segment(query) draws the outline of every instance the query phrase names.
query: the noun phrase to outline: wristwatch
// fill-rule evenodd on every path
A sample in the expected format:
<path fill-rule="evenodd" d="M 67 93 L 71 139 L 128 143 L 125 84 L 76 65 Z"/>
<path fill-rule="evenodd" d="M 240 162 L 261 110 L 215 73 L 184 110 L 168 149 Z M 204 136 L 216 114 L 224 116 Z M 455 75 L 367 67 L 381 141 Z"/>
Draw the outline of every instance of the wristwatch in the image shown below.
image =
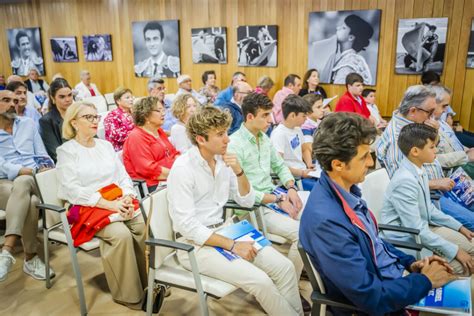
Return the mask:
<path fill-rule="evenodd" d="M 298 188 L 294 185 L 292 185 L 287 188 L 288 192 L 290 189 L 295 189 L 293 190 L 298 191 Z"/>
<path fill-rule="evenodd" d="M 282 202 L 286 200 L 286 195 L 284 194 L 276 194 L 276 199 L 275 204 L 280 204 L 278 203 Z"/>

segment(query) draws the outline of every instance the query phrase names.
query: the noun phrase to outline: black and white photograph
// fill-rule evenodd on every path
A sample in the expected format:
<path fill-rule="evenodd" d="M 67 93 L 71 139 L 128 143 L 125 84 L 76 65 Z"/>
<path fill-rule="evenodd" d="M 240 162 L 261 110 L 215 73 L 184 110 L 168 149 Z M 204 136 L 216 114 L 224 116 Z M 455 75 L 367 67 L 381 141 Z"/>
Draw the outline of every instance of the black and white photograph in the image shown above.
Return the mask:
<path fill-rule="evenodd" d="M 9 49 L 11 60 L 12 71 L 14 75 L 27 76 L 30 69 L 35 68 L 40 76 L 45 76 L 43 55 L 42 51 L 40 30 L 39 26 L 34 28 L 7 29 L 7 33 Z"/>
<path fill-rule="evenodd" d="M 134 72 L 137 77 L 163 77 L 170 78 L 180 76 L 179 25 L 178 20 L 166 20 L 164 21 L 146 21 L 132 22 L 132 29 L 134 56 Z"/>
<path fill-rule="evenodd" d="M 76 37 L 55 37 L 50 39 L 52 53 L 54 62 L 79 62 L 77 46 Z"/>
<path fill-rule="evenodd" d="M 227 35 L 225 27 L 209 27 L 207 28 L 195 28 L 191 30 L 192 42 L 192 53 L 193 63 L 218 63 L 223 64 L 227 63 Z"/>
<path fill-rule="evenodd" d="M 278 36 L 278 29 L 276 25 L 260 25 L 256 26 L 239 26 L 237 29 L 237 46 L 238 66 L 252 66 L 275 67 L 277 66 Z"/>
<path fill-rule="evenodd" d="M 441 75 L 444 65 L 444 59 L 448 26 L 448 18 L 420 18 L 416 19 L 400 19 L 398 22 L 398 30 L 396 54 L 396 60 L 395 71 L 399 74 L 419 74 L 429 70 L 434 71 Z"/>
<path fill-rule="evenodd" d="M 86 61 L 92 61 L 90 62 L 101 61 L 113 61 L 112 55 L 112 51 L 111 34 L 103 34 L 101 35 L 83 35 L 83 43 L 84 53 Z"/>
<path fill-rule="evenodd" d="M 378 51 L 380 31 L 381 10 L 347 10 L 342 11 L 310 12 L 309 17 L 308 46 L 308 70 L 313 68 L 319 71 L 321 83 L 344 84 L 346 76 L 350 73 L 356 72 L 363 77 L 365 85 L 376 85 Z"/>
<path fill-rule="evenodd" d="M 471 24 L 470 39 L 468 49 L 467 58 L 466 67 L 470 68 L 474 68 L 474 17 Z"/>

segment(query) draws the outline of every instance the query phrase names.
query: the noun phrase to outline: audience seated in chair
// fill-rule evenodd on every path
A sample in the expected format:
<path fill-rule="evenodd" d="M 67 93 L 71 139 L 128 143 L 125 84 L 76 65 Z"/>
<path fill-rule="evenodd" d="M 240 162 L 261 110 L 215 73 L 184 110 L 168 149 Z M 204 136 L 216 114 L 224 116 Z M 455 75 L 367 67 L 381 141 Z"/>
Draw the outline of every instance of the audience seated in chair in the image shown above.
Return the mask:
<path fill-rule="evenodd" d="M 218 94 L 220 90 L 216 85 L 216 80 L 217 80 L 215 71 L 213 70 L 208 70 L 210 71 L 205 71 L 202 75 L 202 81 L 204 85 L 198 92 L 198 93 L 206 98 L 206 103 L 204 104 L 203 102 L 203 105 L 208 104 L 213 104 L 216 99 Z"/>
<path fill-rule="evenodd" d="M 298 95 L 303 97 L 304 96 L 310 94 L 320 95 L 323 99 L 327 98 L 327 94 L 323 87 L 319 85 L 320 81 L 319 73 L 318 70 L 314 69 L 309 69 L 305 74 L 303 77 L 302 84 L 302 88 L 299 93 Z"/>
<path fill-rule="evenodd" d="M 214 107 L 203 107 L 192 115 L 187 125 L 189 134 L 194 145 L 190 150 L 177 159 L 170 172 L 168 179 L 168 197 L 171 216 L 175 232 L 180 233 L 176 241 L 189 243 L 197 247 L 196 258 L 200 273 L 232 284 L 255 296 L 262 307 L 268 315 L 302 315 L 303 311 L 299 298 L 297 281 L 294 265 L 271 246 L 267 246 L 258 251 L 252 246 L 253 242 L 237 241 L 218 235 L 218 229 L 230 224 L 223 219 L 223 207 L 230 197 L 244 207 L 251 207 L 255 200 L 255 194 L 235 154 L 227 152 L 228 138 L 227 131 L 231 122 L 231 115 Z M 231 262 L 214 248 L 218 246 L 242 257 Z M 178 259 L 185 268 L 191 270 L 189 258 L 185 251 L 178 250 Z"/>
<path fill-rule="evenodd" d="M 172 104 L 171 100 L 167 100 L 165 97 L 166 87 L 163 79 L 159 78 L 151 78 L 148 82 L 147 86 L 148 96 L 157 97 L 162 104 L 165 108 L 165 120 L 161 128 L 168 133 L 170 132 L 171 128 L 178 120 L 172 115 L 171 108 L 171 104 Z"/>
<path fill-rule="evenodd" d="M 186 125 L 191 115 L 195 112 L 198 105 L 198 101 L 190 94 L 183 94 L 176 97 L 174 101 L 172 106 L 172 110 L 173 116 L 178 118 L 178 122 L 171 128 L 170 137 L 170 141 L 174 146 L 180 153 L 185 153 L 190 147 L 191 149 L 192 144 L 186 131 Z"/>
<path fill-rule="evenodd" d="M 85 99 L 85 98 L 97 96 L 102 95 L 95 84 L 91 82 L 91 76 L 89 71 L 87 70 L 82 70 L 80 74 L 80 80 L 81 80 L 75 87 L 75 89 L 77 93 L 76 98 L 79 100 Z"/>
<path fill-rule="evenodd" d="M 49 155 L 55 163 L 57 159 L 57 155 L 56 151 L 59 146 L 63 144 L 62 129 L 63 119 L 68 108 L 73 103 L 73 93 L 71 88 L 66 80 L 61 78 L 58 78 L 51 83 L 49 94 L 49 100 L 48 105 L 50 109 L 39 121 L 41 136 Z"/>
<path fill-rule="evenodd" d="M 6 211 L 6 224 L 5 239 L 2 251 L 0 253 L 0 282 L 5 280 L 15 261 L 12 254 L 17 239 L 22 239 L 25 256 L 23 267 L 25 273 L 38 280 L 45 280 L 45 265 L 37 255 L 38 212 L 36 206 L 39 202 L 37 188 L 33 178 L 33 174 L 37 168 L 34 157 L 41 156 L 48 156 L 38 131 L 33 121 L 29 118 L 16 115 L 15 106 L 18 102 L 18 98 L 13 92 L 3 89 L 0 93 L 0 208 Z M 54 277 L 54 272 L 50 269 L 50 275 Z"/>
<path fill-rule="evenodd" d="M 405 93 L 398 109 L 393 113 L 392 118 L 383 133 L 377 146 L 377 158 L 382 162 L 391 178 L 405 157 L 398 146 L 397 141 L 401 128 L 410 123 L 425 123 L 438 129 L 439 123 L 431 118 L 436 108 L 436 93 L 428 86 L 417 85 L 409 87 Z M 438 192 L 449 191 L 454 187 L 454 181 L 444 175 L 442 168 L 438 160 L 431 164 L 424 164 L 423 167 L 428 177 L 430 190 L 438 196 L 441 210 L 445 213 L 452 216 L 470 230 L 474 230 L 474 213 L 470 210 L 455 202 Z"/>
<path fill-rule="evenodd" d="M 219 106 L 223 109 L 227 110 L 231 113 L 232 117 L 232 123 L 228 133 L 231 135 L 239 129 L 244 119 L 242 112 L 242 103 L 244 99 L 248 94 L 252 92 L 252 88 L 246 81 L 240 81 L 234 84 L 233 91 L 233 95 L 232 99 L 228 102 L 221 103 Z"/>
<path fill-rule="evenodd" d="M 58 197 L 70 203 L 68 219 L 72 223 L 72 230 L 83 221 L 81 217 L 87 209 L 92 215 L 87 219 L 90 221 L 103 218 L 102 213 L 107 216 L 90 230 L 79 225 L 78 236 L 94 237 L 88 232 L 93 230 L 94 235 L 100 239 L 100 251 L 106 278 L 114 301 L 134 309 L 141 309 L 144 287 L 146 283 L 145 256 L 144 252 L 145 226 L 141 213 L 134 217 L 139 202 L 135 200 L 135 193 L 132 182 L 110 143 L 104 140 L 95 138 L 99 121 L 99 117 L 93 104 L 85 102 L 76 102 L 69 107 L 64 118 L 63 129 L 63 136 L 67 141 L 57 149 L 57 157 Z M 115 214 L 114 222 L 109 216 Z M 77 207 L 81 209 L 75 214 Z"/>
<path fill-rule="evenodd" d="M 42 106 L 35 97 L 35 96 L 32 92 L 28 91 L 27 92 L 27 104 L 30 108 L 34 108 L 38 110 L 42 110 Z M 12 75 L 7 78 L 7 85 L 12 82 L 23 82 L 23 78 L 17 75 Z M 6 85 L 5 88 L 6 90 Z"/>
<path fill-rule="evenodd" d="M 28 104 L 27 97 L 27 87 L 23 82 L 19 81 L 13 81 L 6 86 L 6 90 L 12 91 L 17 97 L 18 101 L 15 105 L 16 113 L 18 116 L 22 116 L 30 118 L 34 121 L 36 129 L 38 129 L 41 116 L 40 112 L 35 108 Z"/>
<path fill-rule="evenodd" d="M 161 127 L 164 123 L 165 109 L 161 102 L 156 97 L 146 97 L 141 99 L 134 105 L 132 115 L 134 120 L 135 126 L 125 141 L 123 149 L 123 159 L 125 167 L 129 175 L 134 179 L 145 179 L 150 192 L 154 191 L 160 182 L 166 181 L 170 169 L 179 153 L 170 142 L 166 134 Z"/>
<path fill-rule="evenodd" d="M 186 74 L 181 74 L 177 79 L 178 86 L 179 88 L 175 95 L 175 97 L 176 97 L 182 94 L 190 94 L 202 105 L 208 104 L 207 103 L 207 98 L 204 96 L 200 94 L 195 90 L 192 87 L 192 80 L 190 76 Z"/>
<path fill-rule="evenodd" d="M 368 209 L 357 184 L 363 182 L 368 169 L 374 163 L 370 154 L 370 143 L 375 140 L 376 130 L 372 123 L 353 113 L 334 113 L 323 120 L 314 139 L 314 155 L 324 170 L 318 182 L 311 193 L 301 219 L 300 240 L 312 263 L 319 273 L 326 288 L 326 292 L 330 299 L 343 302 L 348 301 L 368 315 L 382 315 L 394 312 L 401 315 L 403 307 L 415 303 L 428 294 L 431 289 L 439 287 L 456 278 L 451 269 L 443 259 L 435 256 L 418 261 L 413 257 L 405 254 L 380 238 L 377 231 L 377 225 L 374 217 Z M 331 308 L 332 315 L 350 315 L 349 311 Z M 404 270 L 411 272 L 404 277 Z"/>
<path fill-rule="evenodd" d="M 341 97 L 337 103 L 335 108 L 335 112 L 349 112 L 356 113 L 367 119 L 371 120 L 375 126 L 375 119 L 371 118 L 371 113 L 368 108 L 365 99 L 361 96 L 364 88 L 364 82 L 362 76 L 356 73 L 351 73 L 347 75 L 345 84 L 346 88 L 345 94 Z"/>
<path fill-rule="evenodd" d="M 104 120 L 105 134 L 105 139 L 111 142 L 116 152 L 122 150 L 125 141 L 131 131 L 134 127 L 133 119 L 131 114 L 134 100 L 131 89 L 120 87 L 114 91 L 113 97 L 116 104 L 117 104 L 117 108 L 108 113 Z"/>
<path fill-rule="evenodd" d="M 382 223 L 387 224 L 412 228 L 420 230 L 421 244 L 438 255 L 446 259 L 453 268 L 455 273 L 469 276 L 474 270 L 474 264 L 472 256 L 474 255 L 474 244 L 470 241 L 474 237 L 473 233 L 452 217 L 443 213 L 431 202 L 427 177 L 422 167 L 424 163 L 432 163 L 436 157 L 436 143 L 438 139 L 438 131 L 434 128 L 425 124 L 413 123 L 405 126 L 401 129 L 398 141 L 398 146 L 406 158 L 402 162 L 392 178 L 385 194 L 382 212 Z M 387 236 L 410 241 L 410 236 L 405 233 L 385 232 Z"/>
<path fill-rule="evenodd" d="M 268 94 L 275 84 L 274 82 L 269 76 L 265 75 L 264 75 L 257 80 L 257 85 L 254 91 L 256 93 L 263 94 L 268 96 Z"/>
<path fill-rule="evenodd" d="M 372 118 L 373 118 L 375 125 L 377 128 L 382 130 L 386 127 L 388 123 L 387 121 L 383 119 L 377 106 L 375 102 L 376 94 L 376 89 L 364 88 L 362 92 L 362 96 L 366 103 L 367 107 L 369 110 Z"/>
<path fill-rule="evenodd" d="M 321 121 L 325 115 L 329 113 L 328 111 L 329 107 L 327 105 L 323 107 L 323 99 L 322 95 L 310 93 L 302 97 L 307 102 L 311 105 L 311 111 L 308 115 L 307 119 L 301 127 L 303 133 L 303 137 L 302 152 L 303 159 L 308 169 L 314 169 L 314 166 L 312 154 L 312 147 L 314 136 Z"/>
<path fill-rule="evenodd" d="M 274 105 L 273 110 L 274 123 L 279 124 L 283 119 L 282 104 L 286 97 L 291 94 L 295 94 L 298 95 L 301 89 L 302 82 L 300 76 L 293 74 L 289 74 L 284 81 L 284 87 L 280 90 L 275 93 L 273 100 Z"/>
<path fill-rule="evenodd" d="M 237 83 L 242 81 L 246 83 L 246 76 L 243 72 L 238 71 L 233 74 L 232 79 L 230 86 L 220 92 L 217 97 L 214 103 L 214 105 L 219 106 L 224 104 L 230 102 L 233 97 L 234 91 L 233 87 L 234 88 Z"/>

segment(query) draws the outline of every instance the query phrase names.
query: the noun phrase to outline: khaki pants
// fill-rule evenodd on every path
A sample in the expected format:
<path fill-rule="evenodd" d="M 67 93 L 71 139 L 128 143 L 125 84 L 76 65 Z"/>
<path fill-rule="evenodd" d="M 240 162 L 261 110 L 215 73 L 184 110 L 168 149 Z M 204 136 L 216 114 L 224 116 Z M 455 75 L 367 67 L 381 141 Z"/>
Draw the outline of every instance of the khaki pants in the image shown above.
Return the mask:
<path fill-rule="evenodd" d="M 268 246 L 262 248 L 252 262 L 247 261 L 243 259 L 228 260 L 213 247 L 205 246 L 196 246 L 195 250 L 195 254 L 200 273 L 232 284 L 253 295 L 268 315 L 303 315 L 295 271 L 293 264 L 286 258 L 272 247 Z M 188 253 L 183 251 L 177 251 L 178 261 L 187 269 L 191 270 Z M 193 244 L 182 237 L 177 241 Z"/>
<path fill-rule="evenodd" d="M 464 250 L 474 258 L 474 242 L 470 242 L 466 237 L 457 231 L 451 229 L 446 227 L 440 227 L 430 226 L 430 230 L 444 238 L 444 239 L 457 245 Z M 464 267 L 462 265 L 458 260 L 455 259 L 448 263 L 453 267 L 455 273 L 462 275 L 467 276 L 471 275 L 470 271 L 464 271 Z"/>
<path fill-rule="evenodd" d="M 38 217 L 38 211 L 36 207 L 39 203 L 38 193 L 33 176 L 21 175 L 11 181 L 7 179 L 0 179 L 0 209 L 4 209 L 6 213 L 6 236 L 12 235 L 16 235 L 22 238 L 23 245 L 25 253 L 32 254 L 36 253 L 37 249 Z"/>
<path fill-rule="evenodd" d="M 143 295 L 143 290 L 147 283 L 145 264 L 144 244 L 145 238 L 145 226 L 142 215 L 125 222 L 115 222 L 108 225 L 96 233 L 96 237 L 100 238 L 100 251 L 107 282 L 114 300 L 132 304 L 140 302 Z"/>

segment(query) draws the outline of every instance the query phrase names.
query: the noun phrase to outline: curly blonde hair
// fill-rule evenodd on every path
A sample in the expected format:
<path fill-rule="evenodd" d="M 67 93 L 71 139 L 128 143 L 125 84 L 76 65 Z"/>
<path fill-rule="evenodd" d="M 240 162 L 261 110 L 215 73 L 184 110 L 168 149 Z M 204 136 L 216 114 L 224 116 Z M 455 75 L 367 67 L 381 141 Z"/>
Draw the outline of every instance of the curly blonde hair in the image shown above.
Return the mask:
<path fill-rule="evenodd" d="M 139 126 L 143 126 L 145 123 L 147 118 L 148 118 L 152 111 L 156 110 L 158 102 L 160 102 L 158 98 L 156 97 L 146 97 L 139 99 L 133 106 L 132 115 L 135 125 Z"/>
<path fill-rule="evenodd" d="M 207 141 L 210 130 L 227 130 L 230 126 L 232 122 L 232 118 L 231 114 L 227 111 L 223 111 L 213 106 L 204 106 L 197 110 L 189 119 L 186 126 L 186 130 L 189 138 L 194 145 L 198 145 L 196 140 L 196 136 L 203 136 Z"/>
<path fill-rule="evenodd" d="M 176 97 L 174 101 L 173 102 L 171 109 L 173 116 L 177 118 L 178 120 L 183 121 L 184 118 L 186 114 L 187 108 L 187 102 L 189 98 L 193 99 L 196 105 L 199 104 L 197 100 L 190 94 L 185 93 L 187 94 L 182 94 Z"/>

